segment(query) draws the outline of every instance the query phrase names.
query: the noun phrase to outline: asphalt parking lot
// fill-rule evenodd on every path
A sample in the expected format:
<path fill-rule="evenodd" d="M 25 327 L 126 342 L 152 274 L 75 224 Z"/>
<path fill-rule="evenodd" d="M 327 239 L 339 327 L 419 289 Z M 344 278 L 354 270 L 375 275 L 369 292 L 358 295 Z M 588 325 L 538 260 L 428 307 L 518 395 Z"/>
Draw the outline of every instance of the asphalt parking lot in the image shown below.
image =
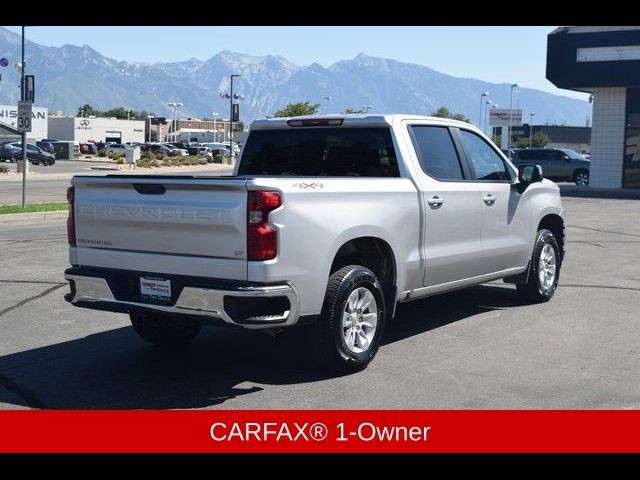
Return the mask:
<path fill-rule="evenodd" d="M 116 409 L 123 408 L 530 408 L 638 408 L 640 404 L 640 200 L 564 198 L 568 213 L 568 251 L 557 294 L 549 304 L 524 305 L 512 286 L 494 283 L 403 305 L 395 322 L 389 325 L 385 342 L 373 364 L 361 374 L 329 378 L 309 364 L 300 332 L 293 331 L 274 339 L 263 333 L 215 328 L 204 330 L 188 347 L 176 351 L 164 350 L 144 344 L 129 327 L 128 316 L 73 308 L 62 299 L 67 290 L 62 274 L 67 264 L 65 225 L 62 221 L 0 228 L 0 408 Z"/>

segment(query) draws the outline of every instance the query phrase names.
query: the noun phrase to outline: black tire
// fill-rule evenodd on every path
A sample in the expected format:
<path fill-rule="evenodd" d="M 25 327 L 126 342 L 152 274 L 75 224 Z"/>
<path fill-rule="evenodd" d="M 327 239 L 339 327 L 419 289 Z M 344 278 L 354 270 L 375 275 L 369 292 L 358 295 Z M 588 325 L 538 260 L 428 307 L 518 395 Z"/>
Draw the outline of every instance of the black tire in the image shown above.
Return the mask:
<path fill-rule="evenodd" d="M 533 303 L 548 302 L 553 296 L 557 288 L 561 269 L 562 259 L 558 244 L 552 232 L 546 229 L 541 229 L 537 233 L 530 265 L 528 277 L 526 283 L 516 285 L 518 293 L 526 300 Z M 542 251 L 546 245 L 550 245 L 554 250 L 556 262 L 555 276 L 549 288 L 545 288 L 540 278 L 540 259 Z"/>
<path fill-rule="evenodd" d="M 342 374 L 354 373 L 367 367 L 377 353 L 384 330 L 386 319 L 386 310 L 383 291 L 379 282 L 374 273 L 362 266 L 356 265 L 350 265 L 342 268 L 331 275 L 328 282 L 321 316 L 316 323 L 309 326 L 307 331 L 309 343 L 316 360 L 322 368 Z M 342 317 L 346 307 L 349 296 L 359 287 L 364 287 L 372 294 L 376 304 L 377 322 L 374 334 L 367 347 L 362 352 L 354 352 L 346 344 L 342 322 Z"/>
<path fill-rule="evenodd" d="M 572 180 L 576 185 L 588 185 L 589 183 L 590 176 L 589 175 L 589 170 L 583 169 L 579 169 L 574 172 Z M 584 177 L 586 174 L 586 182 L 584 181 Z"/>
<path fill-rule="evenodd" d="M 11 163 L 16 163 L 21 160 L 21 157 L 18 155 L 12 155 L 11 160 L 10 158 Z"/>
<path fill-rule="evenodd" d="M 202 325 L 182 325 L 168 321 L 151 314 L 139 315 L 141 314 L 130 314 L 131 323 L 135 331 L 141 338 L 150 343 L 157 345 L 181 345 L 193 339 L 200 332 Z"/>

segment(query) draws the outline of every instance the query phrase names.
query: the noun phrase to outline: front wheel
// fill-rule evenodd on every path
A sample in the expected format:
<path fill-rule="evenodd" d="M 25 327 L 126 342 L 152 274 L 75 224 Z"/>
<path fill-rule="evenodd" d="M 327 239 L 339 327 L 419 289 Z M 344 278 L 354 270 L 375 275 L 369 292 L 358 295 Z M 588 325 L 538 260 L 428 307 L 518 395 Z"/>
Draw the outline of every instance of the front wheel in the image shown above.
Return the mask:
<path fill-rule="evenodd" d="M 341 268 L 330 276 L 325 296 L 321 317 L 316 323 L 307 328 L 312 351 L 321 366 L 334 372 L 343 373 L 354 373 L 367 367 L 377 353 L 385 326 L 386 312 L 383 291 L 379 282 L 374 273 L 362 266 L 352 265 Z"/>
<path fill-rule="evenodd" d="M 587 186 L 589 183 L 589 171 L 587 170 L 577 170 L 574 174 L 573 180 L 576 185 L 583 186 Z"/>
<path fill-rule="evenodd" d="M 541 229 L 537 233 L 530 265 L 528 277 L 526 283 L 516 285 L 518 293 L 526 300 L 535 303 L 546 302 L 550 300 L 554 295 L 558 285 L 561 263 L 561 253 L 557 242 L 552 232 L 546 229 Z"/>
<path fill-rule="evenodd" d="M 139 336 L 146 341 L 158 345 L 177 345 L 186 343 L 195 337 L 200 331 L 202 327 L 199 325 L 182 325 L 173 323 L 151 314 L 142 315 L 138 314 L 130 314 L 131 323 L 134 329 Z"/>

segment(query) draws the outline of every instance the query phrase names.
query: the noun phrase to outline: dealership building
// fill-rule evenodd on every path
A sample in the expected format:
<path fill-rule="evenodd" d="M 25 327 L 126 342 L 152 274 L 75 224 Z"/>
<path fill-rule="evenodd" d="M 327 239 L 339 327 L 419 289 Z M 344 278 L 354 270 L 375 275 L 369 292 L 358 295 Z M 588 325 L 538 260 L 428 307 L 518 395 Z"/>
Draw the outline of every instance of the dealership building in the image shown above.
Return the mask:
<path fill-rule="evenodd" d="M 72 117 L 55 117 L 53 116 L 48 118 L 48 130 L 49 138 L 59 140 L 72 141 L 80 143 L 85 143 L 89 141 L 100 142 L 113 142 L 117 143 L 136 142 L 144 143 L 145 139 L 145 121 L 141 120 L 122 120 L 114 118 Z"/>
<path fill-rule="evenodd" d="M 561 27 L 548 34 L 546 76 L 556 87 L 591 93 L 593 97 L 591 148 L 590 186 L 605 188 L 640 188 L 640 26 L 599 27 L 588 26 L 584 27 Z"/>

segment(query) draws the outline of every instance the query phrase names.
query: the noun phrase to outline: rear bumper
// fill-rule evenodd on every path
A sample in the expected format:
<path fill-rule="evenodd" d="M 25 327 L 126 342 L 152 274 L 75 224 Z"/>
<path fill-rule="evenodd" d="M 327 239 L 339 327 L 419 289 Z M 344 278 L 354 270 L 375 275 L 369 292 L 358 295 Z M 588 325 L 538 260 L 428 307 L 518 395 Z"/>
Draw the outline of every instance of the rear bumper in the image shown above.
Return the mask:
<path fill-rule="evenodd" d="M 223 324 L 252 329 L 290 327 L 297 323 L 299 316 L 299 302 L 297 293 L 291 285 L 286 284 L 276 285 L 236 284 L 188 277 L 172 278 L 179 287 L 174 300 L 170 303 L 147 302 L 126 292 L 114 283 L 127 275 L 131 278 L 146 274 L 106 269 L 71 268 L 65 271 L 65 278 L 69 281 L 71 290 L 65 297 L 68 302 L 79 307 L 124 313 L 154 313 L 180 320 L 202 323 Z"/>

